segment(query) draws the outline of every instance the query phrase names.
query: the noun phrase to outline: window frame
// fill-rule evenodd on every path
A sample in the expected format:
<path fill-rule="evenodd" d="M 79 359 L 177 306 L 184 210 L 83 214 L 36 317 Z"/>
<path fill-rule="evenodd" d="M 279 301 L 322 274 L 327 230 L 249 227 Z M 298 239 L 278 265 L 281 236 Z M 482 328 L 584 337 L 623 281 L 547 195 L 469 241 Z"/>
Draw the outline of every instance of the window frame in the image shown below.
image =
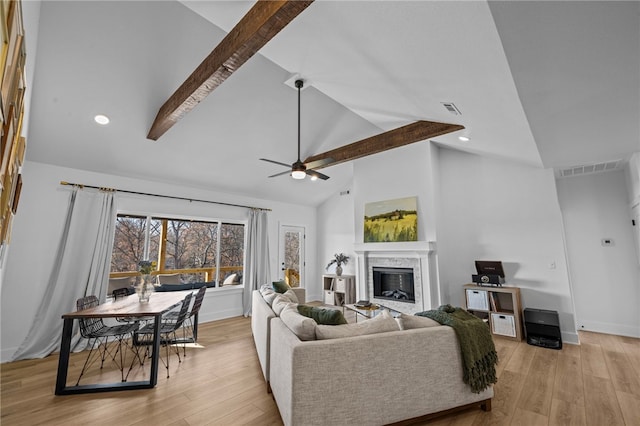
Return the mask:
<path fill-rule="evenodd" d="M 221 252 L 220 250 L 222 241 L 221 234 L 223 224 L 240 225 L 244 226 L 243 251 L 243 260 L 242 258 L 243 276 L 246 269 L 247 257 L 248 219 L 232 219 L 214 218 L 198 216 L 192 216 L 181 214 L 164 214 L 135 211 L 133 210 L 118 210 L 116 216 L 128 216 L 141 218 L 145 218 L 145 233 L 143 253 L 145 260 L 149 257 L 151 222 L 153 220 L 161 220 L 163 219 L 190 222 L 217 223 L 216 263 L 216 275 L 214 278 L 215 286 L 210 289 L 221 290 L 225 287 L 221 285 L 224 278 L 220 279 L 220 265 L 219 267 Z M 109 278 L 114 278 L 124 276 L 131 276 L 135 271 L 117 272 L 113 272 L 109 271 Z M 172 273 L 173 270 L 155 270 L 156 274 Z M 244 288 L 244 278 L 241 283 L 233 286 L 235 288 Z M 115 238 L 115 233 L 111 243 L 113 245 Z"/>

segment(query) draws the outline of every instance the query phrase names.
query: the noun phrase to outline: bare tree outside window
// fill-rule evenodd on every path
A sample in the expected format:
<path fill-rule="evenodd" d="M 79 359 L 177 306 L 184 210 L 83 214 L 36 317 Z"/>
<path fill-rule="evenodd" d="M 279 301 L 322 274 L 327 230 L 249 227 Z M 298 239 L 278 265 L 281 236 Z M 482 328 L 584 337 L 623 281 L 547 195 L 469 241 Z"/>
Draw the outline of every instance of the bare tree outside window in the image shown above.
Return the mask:
<path fill-rule="evenodd" d="M 300 260 L 300 234 L 296 232 L 287 232 L 285 235 L 285 263 L 284 267 L 299 270 Z"/>
<path fill-rule="evenodd" d="M 244 225 L 223 223 L 221 229 L 221 242 L 220 265 L 222 267 L 226 267 L 239 266 L 243 265 L 244 257 L 244 239 L 245 241 Z M 242 275 L 244 269 L 238 269 L 234 270 L 223 270 L 219 277 L 222 280 L 232 273 L 238 273 Z"/>
<path fill-rule="evenodd" d="M 148 259 L 158 260 L 160 273 L 180 272 L 182 282 L 198 282 L 214 280 L 218 271 L 220 281 L 224 280 L 230 273 L 243 273 L 245 225 L 241 224 L 184 220 L 161 218 L 150 218 L 149 223 L 149 240 Z M 117 219 L 111 270 L 112 273 L 136 273 L 139 261 L 143 260 L 147 217 L 119 215 Z M 163 224 L 166 228 L 166 235 L 163 235 Z"/>
<path fill-rule="evenodd" d="M 111 263 L 111 272 L 118 272 L 137 271 L 138 261 L 143 260 L 145 236 L 146 217 L 117 216 L 115 235 Z"/>

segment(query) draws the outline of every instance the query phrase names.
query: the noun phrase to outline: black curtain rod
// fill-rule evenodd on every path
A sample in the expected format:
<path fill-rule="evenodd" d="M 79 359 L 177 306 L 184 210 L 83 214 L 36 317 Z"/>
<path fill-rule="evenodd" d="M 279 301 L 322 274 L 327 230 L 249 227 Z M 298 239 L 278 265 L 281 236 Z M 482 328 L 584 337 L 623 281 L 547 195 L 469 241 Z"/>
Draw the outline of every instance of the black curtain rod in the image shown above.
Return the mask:
<path fill-rule="evenodd" d="M 272 211 L 268 208 L 255 207 L 236 204 L 205 200 L 181 197 L 148 193 L 133 191 L 104 187 L 100 187 L 88 185 L 67 182 L 61 180 L 60 185 L 75 186 L 81 188 L 87 188 L 98 189 L 104 191 L 111 191 L 139 195 L 158 197 L 180 200 L 192 202 L 199 202 L 215 204 L 236 207 L 260 210 L 265 211 Z"/>

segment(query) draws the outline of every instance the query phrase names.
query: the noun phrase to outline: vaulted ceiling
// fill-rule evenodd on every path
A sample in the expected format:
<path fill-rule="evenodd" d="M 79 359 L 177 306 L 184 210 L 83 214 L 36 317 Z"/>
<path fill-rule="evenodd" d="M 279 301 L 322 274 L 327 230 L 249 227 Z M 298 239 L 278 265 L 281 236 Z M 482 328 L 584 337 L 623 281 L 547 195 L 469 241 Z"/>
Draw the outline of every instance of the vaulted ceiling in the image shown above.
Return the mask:
<path fill-rule="evenodd" d="M 287 176 L 266 178 L 284 168 L 257 160 L 264 157 L 290 164 L 296 160 L 297 124 L 297 96 L 291 77 L 298 74 L 307 81 L 302 92 L 301 151 L 303 159 L 420 119 L 461 124 L 466 129 L 432 139 L 442 146 L 539 167 L 561 167 L 626 158 L 640 148 L 640 2 L 628 2 L 342 1 L 316 1 L 155 142 L 146 137 L 159 108 L 252 6 L 254 2 L 226 1 L 47 1 L 41 3 L 37 50 L 28 54 L 29 65 L 35 68 L 30 111 L 27 159 L 62 166 L 247 195 L 253 197 L 316 205 L 350 185 L 353 166 L 350 162 L 322 169 L 331 178 L 327 181 L 295 181 Z M 95 114 L 107 114 L 112 122 L 101 127 L 92 121 Z M 454 103 L 462 115 L 452 115 L 442 103 Z M 470 142 L 460 142 L 459 135 L 471 137 Z"/>

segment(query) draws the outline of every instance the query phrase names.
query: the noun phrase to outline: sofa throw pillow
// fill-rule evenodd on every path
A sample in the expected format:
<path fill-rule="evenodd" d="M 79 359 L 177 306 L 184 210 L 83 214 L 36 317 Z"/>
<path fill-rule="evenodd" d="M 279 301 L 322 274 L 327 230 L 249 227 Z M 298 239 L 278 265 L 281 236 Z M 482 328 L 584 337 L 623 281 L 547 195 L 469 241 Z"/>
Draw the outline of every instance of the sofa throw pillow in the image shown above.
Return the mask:
<path fill-rule="evenodd" d="M 302 315 L 309 317 L 315 320 L 317 324 L 329 325 L 333 325 L 348 324 L 344 316 L 341 311 L 335 309 L 331 309 L 308 306 L 309 305 L 298 305 L 298 312 Z"/>
<path fill-rule="evenodd" d="M 223 284 L 224 285 L 229 285 L 239 282 L 237 281 L 238 275 L 237 273 L 233 273 L 224 279 Z"/>
<path fill-rule="evenodd" d="M 263 298 L 268 305 L 271 306 L 274 299 L 278 294 L 267 283 L 260 288 L 260 292 L 263 297 Z"/>
<path fill-rule="evenodd" d="M 406 330 L 420 328 L 432 327 L 436 326 L 440 326 L 440 324 L 430 318 L 420 316 L 412 315 L 401 313 L 396 319 L 399 325 L 401 330 Z"/>
<path fill-rule="evenodd" d="M 315 329 L 316 331 L 317 323 L 313 319 L 302 315 L 299 313 L 295 304 L 287 304 L 280 314 L 280 318 L 285 325 L 302 341 L 315 340 L 316 336 Z"/>
<path fill-rule="evenodd" d="M 272 283 L 274 291 L 278 293 L 284 293 L 291 288 L 285 281 L 277 281 Z"/>
<path fill-rule="evenodd" d="M 320 340 L 350 337 L 400 330 L 399 325 L 386 309 L 382 313 L 371 319 L 352 324 L 330 326 L 318 325 L 316 328 L 316 339 Z"/>

